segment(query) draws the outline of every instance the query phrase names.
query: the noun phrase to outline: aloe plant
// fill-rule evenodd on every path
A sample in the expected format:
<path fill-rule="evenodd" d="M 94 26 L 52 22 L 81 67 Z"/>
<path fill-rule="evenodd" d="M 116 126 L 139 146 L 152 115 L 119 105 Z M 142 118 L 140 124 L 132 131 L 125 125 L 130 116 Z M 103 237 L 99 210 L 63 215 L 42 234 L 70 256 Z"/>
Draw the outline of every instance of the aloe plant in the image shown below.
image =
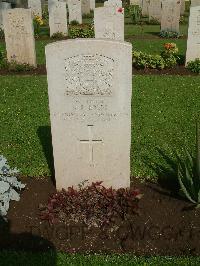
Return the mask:
<path fill-rule="evenodd" d="M 16 168 L 12 169 L 10 167 L 7 162 L 7 159 L 1 155 L 0 156 L 0 218 L 3 217 L 4 219 L 7 214 L 11 200 L 18 201 L 20 200 L 20 196 L 19 191 L 25 187 L 26 186 L 19 181 L 18 181 L 17 177 L 19 173 L 19 172 Z"/>
<path fill-rule="evenodd" d="M 196 130 L 196 156 L 194 157 L 189 153 L 187 149 L 185 149 L 186 159 L 183 163 L 179 159 L 178 169 L 178 179 L 181 189 L 182 192 L 189 201 L 196 205 L 196 207 L 200 207 L 200 131 L 199 126 L 197 123 Z"/>

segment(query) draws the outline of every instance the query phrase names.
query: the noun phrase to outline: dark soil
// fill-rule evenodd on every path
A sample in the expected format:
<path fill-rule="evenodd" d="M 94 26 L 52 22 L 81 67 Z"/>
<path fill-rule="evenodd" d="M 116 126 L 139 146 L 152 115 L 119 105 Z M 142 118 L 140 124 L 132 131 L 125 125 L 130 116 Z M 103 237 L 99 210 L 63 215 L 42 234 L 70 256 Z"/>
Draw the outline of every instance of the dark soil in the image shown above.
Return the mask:
<path fill-rule="evenodd" d="M 182 65 L 180 65 L 173 68 L 160 70 L 154 69 L 141 69 L 139 70 L 135 68 L 133 68 L 133 74 L 140 75 L 171 75 L 190 76 L 198 76 L 199 74 L 194 73 L 187 69 Z"/>
<path fill-rule="evenodd" d="M 175 40 L 183 39 L 183 40 L 187 39 L 187 36 L 185 35 L 183 35 L 177 38 L 166 38 L 168 37 L 164 38 L 160 37 L 158 33 L 157 32 L 153 32 L 150 36 L 150 34 L 144 34 L 146 33 L 142 34 L 142 33 L 138 35 L 134 35 L 130 36 L 131 35 L 126 36 L 126 41 L 131 42 L 135 40 L 153 40 L 158 39 L 162 40 L 171 39 L 172 41 Z"/>
<path fill-rule="evenodd" d="M 81 224 L 73 224 L 68 221 L 64 224 L 59 224 L 51 226 L 45 221 L 41 221 L 39 215 L 39 206 L 47 203 L 49 195 L 56 191 L 54 186 L 51 180 L 47 178 L 22 178 L 22 181 L 28 185 L 22 193 L 20 202 L 12 202 L 8 215 L 8 223 L 2 222 L 0 228 L 0 249 L 28 250 L 45 250 L 52 249 L 70 252 L 98 252 L 109 253 L 114 252 L 121 253 L 130 252 L 136 255 L 200 255 L 200 247 L 199 243 L 200 231 L 200 209 L 195 209 L 187 202 L 181 199 L 173 197 L 170 193 L 156 184 L 146 183 L 140 184 L 138 180 L 134 180 L 134 186 L 142 191 L 143 197 L 139 204 L 139 214 L 136 216 L 131 216 L 128 221 L 117 220 L 114 225 L 103 229 L 93 228 L 89 228 Z"/>
<path fill-rule="evenodd" d="M 46 66 L 44 65 L 38 65 L 37 68 L 30 69 L 29 71 L 17 71 L 5 69 L 0 69 L 0 76 L 7 75 L 46 75 Z"/>
<path fill-rule="evenodd" d="M 177 66 L 177 67 L 169 69 L 160 70 L 154 69 L 141 69 L 139 70 L 133 67 L 133 71 L 132 69 L 133 75 L 169 75 L 194 76 L 198 76 L 198 74 L 196 74 L 190 71 L 183 66 Z M 10 71 L 6 69 L 0 69 L 0 76 L 3 75 L 46 75 L 46 66 L 44 65 L 38 65 L 38 67 L 34 69 L 32 69 L 28 71 Z"/>

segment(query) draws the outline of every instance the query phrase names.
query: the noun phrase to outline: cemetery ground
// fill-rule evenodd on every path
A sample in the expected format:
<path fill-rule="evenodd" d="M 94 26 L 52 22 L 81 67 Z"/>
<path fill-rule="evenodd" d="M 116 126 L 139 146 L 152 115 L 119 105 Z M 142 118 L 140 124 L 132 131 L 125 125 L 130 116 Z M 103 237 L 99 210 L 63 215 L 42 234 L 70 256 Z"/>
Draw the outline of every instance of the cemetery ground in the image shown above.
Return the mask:
<path fill-rule="evenodd" d="M 81 223 L 75 223 L 68 221 L 64 224 L 50 225 L 47 221 L 41 220 L 40 211 L 47 202 L 50 195 L 55 193 L 50 121 L 49 114 L 44 48 L 51 40 L 47 37 L 48 29 L 44 27 L 42 36 L 37 39 L 36 46 L 38 69 L 16 73 L 0 70 L 0 93 L 1 97 L 0 106 L 1 139 L 0 146 L 1 153 L 7 158 L 10 165 L 19 169 L 21 173 L 20 179 L 27 187 L 22 191 L 20 201 L 11 203 L 7 223 L 1 221 L 0 240 L 0 248 L 6 250 L 0 254 L 0 265 L 63 265 L 67 262 L 74 264 L 111 265 L 115 263 L 129 265 L 196 265 L 200 263 L 198 258 L 192 256 L 200 256 L 199 237 L 199 210 L 178 194 L 176 152 L 184 159 L 183 148 L 187 147 L 192 153 L 195 149 L 195 125 L 200 109 L 199 99 L 200 95 L 200 77 L 191 73 L 181 65 L 175 69 L 161 70 L 133 70 L 132 126 L 131 161 L 131 186 L 139 189 L 143 195 L 139 203 L 138 215 L 130 215 L 127 220 L 117 218 L 112 225 L 101 228 L 88 227 Z M 182 37 L 178 39 L 163 39 L 158 36 L 159 25 L 131 25 L 128 17 L 126 18 L 125 33 L 125 39 L 133 44 L 133 49 L 153 54 L 159 53 L 165 43 L 172 42 L 177 44 L 180 55 L 185 56 L 187 34 L 187 24 L 181 24 L 181 31 Z M 0 49 L 5 50 L 4 40 L 0 40 Z M 49 251 L 44 254 L 34 254 L 33 251 Z M 116 254 L 109 257 L 103 254 Z M 92 22 L 90 18 L 84 22 Z M 96 252 L 103 255 L 95 256 Z M 13 249 L 17 253 L 10 253 Z M 78 253 L 88 254 L 86 256 Z"/>
<path fill-rule="evenodd" d="M 9 249 L 24 249 L 29 251 L 54 249 L 62 251 L 71 252 L 132 253 L 136 255 L 178 255 L 182 256 L 199 255 L 199 234 L 197 230 L 199 222 L 199 210 L 192 207 L 190 203 L 179 197 L 176 190 L 176 178 L 171 168 L 175 162 L 175 152 L 181 152 L 184 146 L 188 147 L 192 152 L 195 148 L 195 120 L 200 108 L 199 100 L 200 95 L 199 84 L 200 77 L 180 76 L 136 75 L 133 80 L 132 119 L 131 175 L 132 186 L 140 189 L 143 196 L 139 204 L 139 216 L 132 216 L 128 221 L 115 221 L 120 228 L 115 235 L 106 229 L 103 235 L 106 239 L 102 239 L 102 230 L 83 228 L 81 224 L 76 225 L 72 224 L 65 227 L 52 227 L 40 219 L 39 205 L 46 203 L 50 194 L 56 191 L 52 181 L 53 167 L 46 76 L 42 75 L 10 76 L 0 76 L 1 92 L 1 150 L 12 166 L 17 166 L 21 171 L 22 175 L 21 180 L 28 185 L 23 192 L 19 202 L 12 202 L 8 216 L 9 226 L 4 229 L 5 234 L 1 236 L 0 244 Z M 32 235 L 39 235 L 35 240 Z M 161 166 L 166 168 L 164 174 Z M 40 242 L 38 246 L 38 240 L 41 236 Z M 149 182 L 144 182 L 145 178 Z M 72 230 L 71 234 L 67 230 Z"/>

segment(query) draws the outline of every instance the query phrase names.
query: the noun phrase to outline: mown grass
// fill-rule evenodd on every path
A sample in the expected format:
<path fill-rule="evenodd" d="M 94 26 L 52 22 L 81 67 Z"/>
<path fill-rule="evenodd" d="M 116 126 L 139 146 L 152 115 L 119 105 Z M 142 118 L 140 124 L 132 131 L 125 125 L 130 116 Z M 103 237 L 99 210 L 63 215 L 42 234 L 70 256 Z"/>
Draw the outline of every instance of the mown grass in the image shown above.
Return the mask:
<path fill-rule="evenodd" d="M 139 25 L 129 24 L 125 24 L 125 38 L 127 38 L 129 36 L 133 36 L 135 35 L 140 36 L 142 35 L 154 37 L 159 35 L 160 29 L 160 25 Z M 180 34 L 186 36 L 187 34 L 188 29 L 188 25 L 186 24 L 181 24 L 180 27 Z"/>
<path fill-rule="evenodd" d="M 185 55 L 186 49 L 186 45 L 187 41 L 184 39 L 161 39 L 145 40 L 139 39 L 135 38 L 137 39 L 129 39 L 125 40 L 131 42 L 133 46 L 133 50 L 136 50 L 145 52 L 151 54 L 159 54 L 162 49 L 163 51 L 163 45 L 167 42 L 172 42 L 176 43 L 178 48 L 179 48 L 179 54 L 184 55 Z M 38 64 L 45 64 L 45 46 L 49 43 L 55 41 L 53 40 L 40 40 L 36 42 L 36 44 L 37 60 Z"/>
<path fill-rule="evenodd" d="M 131 159 L 131 172 L 132 176 L 149 177 L 153 178 L 157 175 L 157 171 L 152 169 L 152 166 L 158 163 L 165 164 L 159 150 L 163 151 L 173 159 L 175 151 L 181 152 L 185 143 L 189 149 L 194 150 L 195 136 L 195 121 L 199 114 L 200 110 L 200 77 L 162 76 L 135 76 L 133 80 L 132 119 L 132 136 Z M 10 163 L 21 170 L 22 174 L 32 176 L 51 175 L 52 161 L 49 114 L 46 76 L 2 76 L 0 79 L 0 122 L 1 126 L 0 149 L 0 153 L 7 157 Z"/>
<path fill-rule="evenodd" d="M 60 253 L 48 252 L 50 253 L 28 253 L 18 252 L 20 253 L 12 252 L 2 252 L 0 255 L 0 266 L 14 266 L 12 265 L 21 266 L 41 266 L 46 265 L 50 266 L 79 265 L 85 266 L 89 265 L 100 266 L 123 265 L 148 266 L 152 265 L 163 266 L 195 266 L 200 265 L 200 258 L 196 257 L 138 257 L 130 255 L 81 255 L 77 254 L 75 255 L 71 255 Z"/>
<path fill-rule="evenodd" d="M 163 153 L 174 161 L 176 152 L 182 153 L 182 150 L 185 145 L 192 151 L 194 151 L 195 137 L 195 124 L 200 112 L 200 104 L 199 100 L 200 94 L 200 77 L 162 76 L 137 76 L 133 81 L 132 115 L 132 138 L 131 161 L 131 169 L 132 175 L 136 176 L 145 177 L 150 176 L 151 178 L 158 175 L 157 170 L 153 170 L 152 168 L 159 164 L 167 166 L 166 160 L 163 159 Z"/>
<path fill-rule="evenodd" d="M 151 54 L 159 54 L 162 49 L 163 51 L 163 45 L 167 42 L 172 42 L 176 43 L 179 49 L 179 54 L 184 55 L 185 55 L 186 49 L 186 45 L 187 41 L 182 39 L 156 39 L 150 40 L 136 39 L 138 38 L 134 39 L 130 38 L 132 39 L 127 39 L 125 40 L 131 42 L 133 46 L 133 50 L 136 50 L 145 52 Z M 45 47 L 48 43 L 56 41 L 54 40 L 39 40 L 37 41 L 36 42 L 36 47 L 37 61 L 38 65 L 45 64 Z M 0 49 L 5 51 L 5 45 L 4 43 L 0 43 Z"/>
<path fill-rule="evenodd" d="M 170 42 L 176 43 L 179 50 L 179 54 L 185 56 L 186 50 L 186 40 L 176 39 L 175 40 L 169 39 L 148 40 L 140 40 L 136 39 L 131 41 L 133 48 L 133 50 L 136 50 L 145 52 L 149 54 L 160 54 L 160 51 L 164 49 L 163 46 L 165 43 Z"/>

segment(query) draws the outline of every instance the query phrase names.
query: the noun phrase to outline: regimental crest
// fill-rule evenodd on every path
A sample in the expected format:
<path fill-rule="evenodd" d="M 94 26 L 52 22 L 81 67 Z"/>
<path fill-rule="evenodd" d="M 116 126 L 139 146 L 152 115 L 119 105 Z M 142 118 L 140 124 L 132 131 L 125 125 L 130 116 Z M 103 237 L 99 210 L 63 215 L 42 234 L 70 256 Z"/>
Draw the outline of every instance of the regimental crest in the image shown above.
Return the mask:
<path fill-rule="evenodd" d="M 111 96 L 112 94 L 113 81 L 114 63 L 114 59 L 110 58 L 106 56 L 97 54 L 93 55 L 79 55 L 75 56 L 65 59 L 65 70 L 66 86 L 65 95 L 73 96 L 74 95 L 84 95 L 89 96 L 87 95 L 100 96 Z"/>

